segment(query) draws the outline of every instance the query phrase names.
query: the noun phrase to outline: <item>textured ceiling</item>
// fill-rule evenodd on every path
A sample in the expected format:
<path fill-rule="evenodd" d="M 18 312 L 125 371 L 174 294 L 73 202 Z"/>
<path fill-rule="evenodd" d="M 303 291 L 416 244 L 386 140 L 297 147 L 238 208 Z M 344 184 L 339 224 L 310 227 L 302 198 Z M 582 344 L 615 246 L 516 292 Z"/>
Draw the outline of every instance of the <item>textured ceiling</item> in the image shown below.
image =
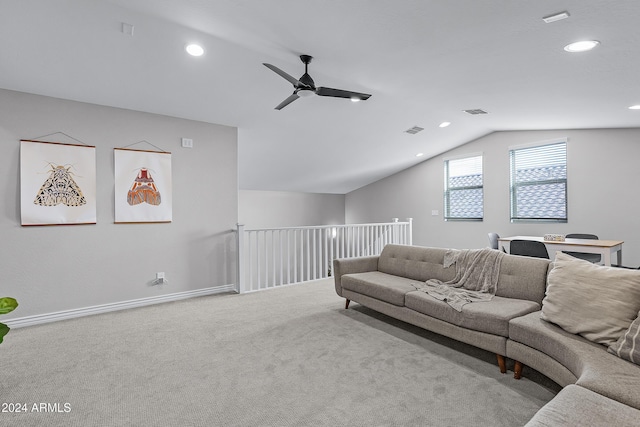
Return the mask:
<path fill-rule="evenodd" d="M 246 189 L 346 193 L 495 130 L 577 128 L 639 127 L 640 113 L 627 108 L 640 102 L 638 71 L 640 67 L 640 1 L 636 0 L 446 0 L 63 0 L 0 0 L 0 84 L 3 88 L 238 127 L 240 187 Z M 309 71 L 317 85 L 370 93 L 372 97 L 364 102 L 318 97 L 300 99 L 278 112 L 273 108 L 293 92 L 290 84 L 261 64 L 266 61 L 299 78 L 304 70 L 298 54 L 314 55 Z M 562 50 L 567 43 L 583 39 L 597 39 L 602 44 L 589 53 L 569 54 Z M 206 48 L 205 56 L 193 59 L 184 53 L 184 45 L 195 40 Z M 571 18 L 546 25 L 541 17 L 567 10 Z M 489 115 L 470 116 L 463 109 L 484 108 Z M 122 22 L 134 25 L 134 36 L 122 34 Z M 426 129 L 414 136 L 403 132 L 416 125 Z M 437 127 L 443 121 L 453 122 L 448 128 Z"/>

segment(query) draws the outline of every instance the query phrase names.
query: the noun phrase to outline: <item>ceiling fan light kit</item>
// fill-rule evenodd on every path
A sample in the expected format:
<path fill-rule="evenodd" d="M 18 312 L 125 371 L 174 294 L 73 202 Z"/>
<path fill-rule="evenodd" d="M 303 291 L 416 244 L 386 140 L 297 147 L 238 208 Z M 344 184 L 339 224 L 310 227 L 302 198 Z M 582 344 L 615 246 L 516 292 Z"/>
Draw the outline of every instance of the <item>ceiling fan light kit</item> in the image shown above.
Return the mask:
<path fill-rule="evenodd" d="M 298 89 L 296 93 L 300 97 L 307 98 L 305 97 L 310 97 L 315 94 L 314 93 L 312 90 L 308 89 Z"/>
<path fill-rule="evenodd" d="M 316 87 L 314 81 L 308 73 L 308 66 L 312 59 L 311 55 L 300 55 L 300 59 L 305 65 L 305 73 L 298 79 L 297 79 L 275 66 L 267 63 L 262 64 L 291 83 L 294 87 L 294 92 L 274 109 L 280 110 L 292 102 L 301 97 L 308 97 L 314 95 L 330 97 L 345 98 L 355 102 L 366 100 L 372 95 L 363 93 L 324 87 Z"/>

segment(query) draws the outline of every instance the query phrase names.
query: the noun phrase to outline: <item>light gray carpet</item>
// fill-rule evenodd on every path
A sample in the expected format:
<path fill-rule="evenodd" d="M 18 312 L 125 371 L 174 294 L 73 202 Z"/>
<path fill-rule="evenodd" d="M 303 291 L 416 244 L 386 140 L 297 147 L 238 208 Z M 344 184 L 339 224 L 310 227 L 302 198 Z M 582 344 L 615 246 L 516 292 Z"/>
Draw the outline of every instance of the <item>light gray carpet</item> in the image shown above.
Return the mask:
<path fill-rule="evenodd" d="M 515 381 L 510 374 L 500 375 L 493 355 L 399 322 L 355 304 L 346 311 L 330 280 L 326 280 L 244 295 L 218 295 L 12 330 L 0 347 L 0 401 L 27 404 L 27 413 L 0 413 L 0 426 L 473 426 L 521 426 L 559 390 L 538 373 L 537 378 Z M 50 403 L 49 408 L 60 412 L 33 412 L 33 404 Z"/>

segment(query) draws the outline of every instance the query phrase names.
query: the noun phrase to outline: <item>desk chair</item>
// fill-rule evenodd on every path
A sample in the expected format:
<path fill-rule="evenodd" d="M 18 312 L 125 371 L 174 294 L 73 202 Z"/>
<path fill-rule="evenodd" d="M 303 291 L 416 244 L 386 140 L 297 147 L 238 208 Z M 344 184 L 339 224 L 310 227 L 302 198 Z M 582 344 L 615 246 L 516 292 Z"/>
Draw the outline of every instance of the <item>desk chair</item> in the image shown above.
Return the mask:
<path fill-rule="evenodd" d="M 497 250 L 499 245 L 498 241 L 499 237 L 500 236 L 496 233 L 490 232 L 489 234 L 488 232 L 488 237 L 490 245 L 491 248 Z"/>
<path fill-rule="evenodd" d="M 488 233 L 488 236 L 491 248 L 497 250 L 499 249 L 499 235 L 496 233 Z M 502 252 L 506 253 L 504 246 L 501 248 Z"/>
<path fill-rule="evenodd" d="M 577 252 L 563 252 L 571 256 L 585 260 L 594 263 L 601 263 L 601 255 L 597 254 Z M 599 240 L 598 235 L 591 234 L 575 233 L 565 235 L 566 238 L 589 239 Z"/>
<path fill-rule="evenodd" d="M 512 240 L 510 243 L 510 254 L 515 255 L 534 257 L 549 259 L 548 252 L 544 243 L 538 241 L 522 240 Z"/>

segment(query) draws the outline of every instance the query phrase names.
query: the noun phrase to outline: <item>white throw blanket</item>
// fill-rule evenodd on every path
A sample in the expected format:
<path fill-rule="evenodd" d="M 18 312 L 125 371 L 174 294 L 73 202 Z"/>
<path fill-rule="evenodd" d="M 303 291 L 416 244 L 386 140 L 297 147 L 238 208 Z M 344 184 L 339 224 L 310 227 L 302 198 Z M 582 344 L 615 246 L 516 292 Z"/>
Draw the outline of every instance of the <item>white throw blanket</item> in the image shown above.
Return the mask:
<path fill-rule="evenodd" d="M 445 282 L 435 279 L 430 279 L 416 287 L 417 290 L 424 292 L 437 299 L 445 302 L 458 311 L 462 311 L 462 307 L 467 303 L 487 301 L 491 300 L 496 292 L 501 263 L 504 253 L 500 251 L 488 248 L 471 250 L 448 250 L 444 257 L 444 268 L 449 267 L 455 263 L 455 277 L 451 281 Z"/>

